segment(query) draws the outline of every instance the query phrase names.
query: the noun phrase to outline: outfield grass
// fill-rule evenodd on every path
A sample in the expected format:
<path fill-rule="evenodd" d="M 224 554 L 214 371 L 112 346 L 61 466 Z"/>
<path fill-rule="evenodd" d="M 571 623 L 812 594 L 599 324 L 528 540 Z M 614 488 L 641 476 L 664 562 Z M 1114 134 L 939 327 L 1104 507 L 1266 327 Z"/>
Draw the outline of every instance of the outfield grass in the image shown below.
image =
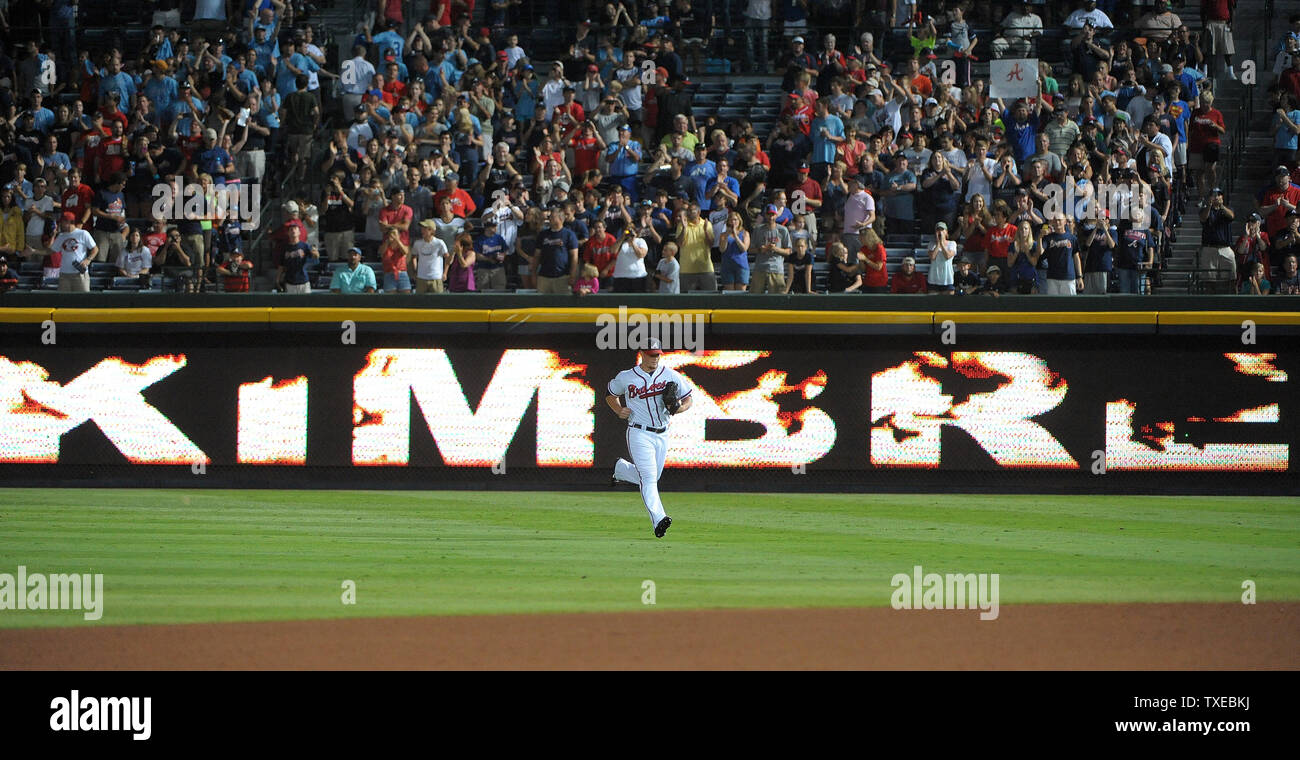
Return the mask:
<path fill-rule="evenodd" d="M 90 624 L 77 612 L 0 610 L 0 627 L 257 620 L 410 615 L 642 610 L 642 581 L 656 582 L 656 608 L 876 606 L 889 604 L 891 577 L 920 563 L 927 572 L 1000 573 L 1001 604 L 1044 602 L 1237 601 L 1244 578 L 1256 581 L 1258 600 L 1300 600 L 1300 501 L 1285 498 L 903 495 L 666 494 L 674 524 L 664 540 L 655 540 L 637 494 L 631 490 L 590 493 L 0 489 L 0 572 L 104 573 L 104 618 Z M 357 604 L 345 607 L 340 599 L 344 579 L 356 581 Z"/>

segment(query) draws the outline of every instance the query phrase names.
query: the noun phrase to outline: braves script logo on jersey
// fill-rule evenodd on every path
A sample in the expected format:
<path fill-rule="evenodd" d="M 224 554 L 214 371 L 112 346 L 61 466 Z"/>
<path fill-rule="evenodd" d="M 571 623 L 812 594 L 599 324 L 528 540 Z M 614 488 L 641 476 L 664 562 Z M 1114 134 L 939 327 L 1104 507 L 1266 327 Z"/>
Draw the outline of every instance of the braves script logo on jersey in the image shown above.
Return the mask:
<path fill-rule="evenodd" d="M 632 385 L 627 385 L 627 397 L 634 399 L 642 399 L 661 394 L 666 385 L 666 381 L 657 382 L 646 387 L 639 387 Z"/>

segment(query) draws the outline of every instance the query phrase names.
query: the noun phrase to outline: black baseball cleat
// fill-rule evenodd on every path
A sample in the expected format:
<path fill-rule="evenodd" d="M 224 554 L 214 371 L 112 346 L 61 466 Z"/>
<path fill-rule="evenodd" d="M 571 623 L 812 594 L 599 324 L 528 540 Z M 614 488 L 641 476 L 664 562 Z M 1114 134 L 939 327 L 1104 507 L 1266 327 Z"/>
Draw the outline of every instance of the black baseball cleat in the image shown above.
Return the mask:
<path fill-rule="evenodd" d="M 654 533 L 657 538 L 662 538 L 672 523 L 671 517 L 665 516 L 654 529 Z"/>

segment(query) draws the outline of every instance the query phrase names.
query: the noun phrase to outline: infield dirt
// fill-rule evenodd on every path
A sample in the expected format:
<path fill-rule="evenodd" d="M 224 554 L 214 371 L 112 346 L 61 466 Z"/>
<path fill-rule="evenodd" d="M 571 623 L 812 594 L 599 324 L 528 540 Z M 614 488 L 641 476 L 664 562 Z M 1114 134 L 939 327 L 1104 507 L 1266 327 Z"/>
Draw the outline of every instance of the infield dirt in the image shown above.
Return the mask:
<path fill-rule="evenodd" d="M 1220 604 L 1152 604 L 1005 605 L 996 621 L 981 621 L 977 611 L 906 611 L 887 608 L 658 611 L 619 613 L 352 619 L 245 623 L 14 629 L 0 629 L 0 669 L 143 670 L 382 669 L 1125 669 L 1300 669 L 1300 603 Z"/>

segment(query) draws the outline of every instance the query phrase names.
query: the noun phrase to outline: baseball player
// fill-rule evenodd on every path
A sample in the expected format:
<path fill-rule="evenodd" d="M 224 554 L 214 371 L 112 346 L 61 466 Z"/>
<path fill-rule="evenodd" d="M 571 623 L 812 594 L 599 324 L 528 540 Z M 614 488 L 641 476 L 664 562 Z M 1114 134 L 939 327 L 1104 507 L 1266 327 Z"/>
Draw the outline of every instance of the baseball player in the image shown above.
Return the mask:
<path fill-rule="evenodd" d="M 692 385 L 674 369 L 659 366 L 662 350 L 660 341 L 651 339 L 649 348 L 640 354 L 641 364 L 623 371 L 609 382 L 606 402 L 619 418 L 627 421 L 626 442 L 632 462 L 620 458 L 615 465 L 612 484 L 623 482 L 639 486 L 644 504 L 649 513 L 655 536 L 662 538 L 672 521 L 665 513 L 657 486 L 666 459 L 666 434 L 670 415 L 687 411 L 692 405 Z"/>

